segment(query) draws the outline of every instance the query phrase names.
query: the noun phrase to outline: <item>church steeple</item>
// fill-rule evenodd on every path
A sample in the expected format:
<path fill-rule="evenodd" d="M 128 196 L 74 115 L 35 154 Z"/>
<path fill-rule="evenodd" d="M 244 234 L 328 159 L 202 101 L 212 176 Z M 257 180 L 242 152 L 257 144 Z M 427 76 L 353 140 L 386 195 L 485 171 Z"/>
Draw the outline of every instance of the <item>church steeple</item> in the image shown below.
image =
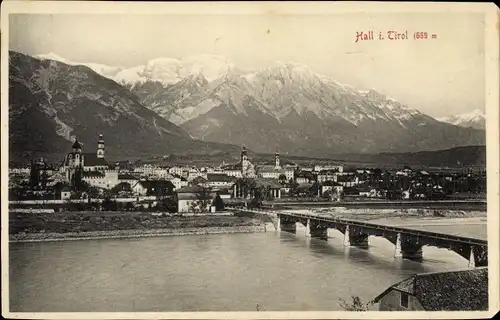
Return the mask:
<path fill-rule="evenodd" d="M 281 168 L 280 164 L 280 160 L 279 153 L 277 150 L 275 153 L 275 169 L 279 169 Z"/>
<path fill-rule="evenodd" d="M 104 158 L 105 149 L 104 148 L 104 142 L 103 135 L 101 132 L 99 135 L 98 143 L 97 154 L 97 158 Z"/>
<path fill-rule="evenodd" d="M 73 147 L 73 152 L 78 153 L 76 152 L 80 153 L 82 150 L 82 148 L 80 144 L 76 138 L 75 141 L 73 144 L 72 149 Z"/>
<path fill-rule="evenodd" d="M 249 168 L 249 163 L 247 153 L 245 146 L 243 146 L 241 152 L 241 160 L 242 170 L 242 174 L 244 177 L 247 176 L 248 166 Z"/>

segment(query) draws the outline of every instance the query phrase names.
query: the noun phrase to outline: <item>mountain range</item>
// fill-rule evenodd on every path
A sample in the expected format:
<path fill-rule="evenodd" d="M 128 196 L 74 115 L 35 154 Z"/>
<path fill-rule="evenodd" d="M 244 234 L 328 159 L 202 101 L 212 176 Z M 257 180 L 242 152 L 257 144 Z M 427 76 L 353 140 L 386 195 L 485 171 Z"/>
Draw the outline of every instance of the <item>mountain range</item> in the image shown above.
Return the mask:
<path fill-rule="evenodd" d="M 469 127 L 477 129 L 484 130 L 485 128 L 485 115 L 483 111 L 477 109 L 470 112 L 452 116 L 438 118 L 438 120 L 444 122 L 463 127 Z"/>
<path fill-rule="evenodd" d="M 59 72 L 71 74 L 73 68 L 92 73 L 91 84 L 81 84 L 93 90 L 104 90 L 95 81 L 116 85 L 120 95 L 134 101 L 134 105 L 146 107 L 156 123 L 161 123 L 184 139 L 196 138 L 203 141 L 239 145 L 245 145 L 256 152 L 271 153 L 278 151 L 292 155 L 326 157 L 342 153 L 408 152 L 444 149 L 460 146 L 485 145 L 485 131 L 472 128 L 467 128 L 440 121 L 428 116 L 374 90 L 361 91 L 339 83 L 328 77 L 316 73 L 306 66 L 298 63 L 276 62 L 258 71 L 243 71 L 223 57 L 211 55 L 200 55 L 177 59 L 166 58 L 154 59 L 143 65 L 128 68 L 91 63 L 79 63 L 71 62 L 54 54 L 35 56 L 42 60 L 32 59 L 42 65 L 58 64 L 54 59 L 65 65 Z M 97 74 L 103 76 L 97 80 Z M 88 82 L 88 78 L 80 81 Z"/>
<path fill-rule="evenodd" d="M 102 132 L 105 137 L 107 158 L 128 157 L 141 157 L 170 154 L 199 154 L 228 153 L 237 154 L 239 147 L 225 144 L 202 142 L 194 139 L 182 129 L 142 105 L 134 94 L 114 81 L 102 76 L 86 66 L 68 64 L 53 60 L 41 60 L 19 53 L 10 51 L 9 56 L 9 146 L 11 161 L 20 161 L 40 156 L 62 160 L 61 156 L 71 150 L 72 141 L 76 138 L 82 143 L 84 152 L 95 152 L 97 145 L 97 135 Z"/>

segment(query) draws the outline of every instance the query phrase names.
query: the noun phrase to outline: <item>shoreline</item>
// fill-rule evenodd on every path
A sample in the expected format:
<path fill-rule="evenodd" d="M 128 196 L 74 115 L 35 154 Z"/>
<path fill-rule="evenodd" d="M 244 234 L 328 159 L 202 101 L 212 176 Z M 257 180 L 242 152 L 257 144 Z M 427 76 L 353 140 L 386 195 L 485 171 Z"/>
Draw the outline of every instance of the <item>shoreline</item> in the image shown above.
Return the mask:
<path fill-rule="evenodd" d="M 264 224 L 260 225 L 244 226 L 218 227 L 176 228 L 156 229 L 145 230 L 139 229 L 120 230 L 100 231 L 79 232 L 61 233 L 40 233 L 18 234 L 9 235 L 9 243 L 23 243 L 46 242 L 71 241 L 84 240 L 114 239 L 137 238 L 169 236 L 199 235 L 212 234 L 252 233 L 265 232 L 269 229 Z"/>

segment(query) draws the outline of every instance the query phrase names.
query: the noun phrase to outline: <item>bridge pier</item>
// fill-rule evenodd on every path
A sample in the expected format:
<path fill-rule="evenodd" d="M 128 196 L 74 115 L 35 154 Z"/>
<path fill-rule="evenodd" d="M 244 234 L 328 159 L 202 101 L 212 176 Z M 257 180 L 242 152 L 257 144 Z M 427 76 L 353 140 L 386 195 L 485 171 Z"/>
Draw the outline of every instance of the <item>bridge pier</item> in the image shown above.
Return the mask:
<path fill-rule="evenodd" d="M 327 231 L 328 229 L 326 225 L 321 225 L 320 223 L 316 222 L 312 222 L 311 219 L 307 219 L 307 222 L 305 234 L 306 237 L 316 238 L 324 240 L 328 240 L 328 235 Z"/>
<path fill-rule="evenodd" d="M 401 257 L 404 259 L 414 260 L 417 261 L 421 261 L 423 256 L 422 245 L 416 241 L 412 241 L 409 239 L 402 240 L 400 232 L 397 236 L 395 257 Z"/>
<path fill-rule="evenodd" d="M 480 267 L 487 266 L 488 264 L 488 256 L 487 247 L 477 247 L 471 246 L 470 253 L 469 263 L 469 267 Z"/>
<path fill-rule="evenodd" d="M 280 231 L 292 233 L 296 234 L 296 223 L 295 221 L 291 221 L 287 219 L 280 215 L 279 214 L 277 221 L 277 231 Z"/>
<path fill-rule="evenodd" d="M 344 234 L 344 238 L 343 245 L 346 246 L 350 246 L 350 227 L 351 226 L 347 225 L 346 224 Z"/>
<path fill-rule="evenodd" d="M 475 261 L 474 252 L 474 248 L 472 245 L 470 249 L 470 254 L 468 267 L 471 268 L 475 268 Z"/>
<path fill-rule="evenodd" d="M 354 246 L 364 248 L 368 248 L 369 244 L 368 239 L 369 235 L 367 234 L 361 233 L 355 234 L 351 233 L 349 236 L 349 241 L 351 246 Z"/>
<path fill-rule="evenodd" d="M 401 240 L 401 234 L 399 233 L 397 233 L 397 237 L 395 245 L 395 250 L 394 257 L 397 258 L 402 258 Z"/>

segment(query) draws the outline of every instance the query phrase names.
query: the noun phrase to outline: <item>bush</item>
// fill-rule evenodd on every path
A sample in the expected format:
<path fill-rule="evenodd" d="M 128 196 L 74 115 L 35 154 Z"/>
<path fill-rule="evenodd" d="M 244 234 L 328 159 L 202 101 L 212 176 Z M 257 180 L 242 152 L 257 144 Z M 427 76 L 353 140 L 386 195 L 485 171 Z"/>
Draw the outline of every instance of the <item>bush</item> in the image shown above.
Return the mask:
<path fill-rule="evenodd" d="M 363 303 L 361 299 L 357 296 L 351 296 L 352 300 L 352 302 L 351 303 L 347 303 L 344 299 L 340 298 L 340 306 L 346 311 L 369 311 L 370 306 L 375 302 L 372 301 L 367 303 Z"/>

